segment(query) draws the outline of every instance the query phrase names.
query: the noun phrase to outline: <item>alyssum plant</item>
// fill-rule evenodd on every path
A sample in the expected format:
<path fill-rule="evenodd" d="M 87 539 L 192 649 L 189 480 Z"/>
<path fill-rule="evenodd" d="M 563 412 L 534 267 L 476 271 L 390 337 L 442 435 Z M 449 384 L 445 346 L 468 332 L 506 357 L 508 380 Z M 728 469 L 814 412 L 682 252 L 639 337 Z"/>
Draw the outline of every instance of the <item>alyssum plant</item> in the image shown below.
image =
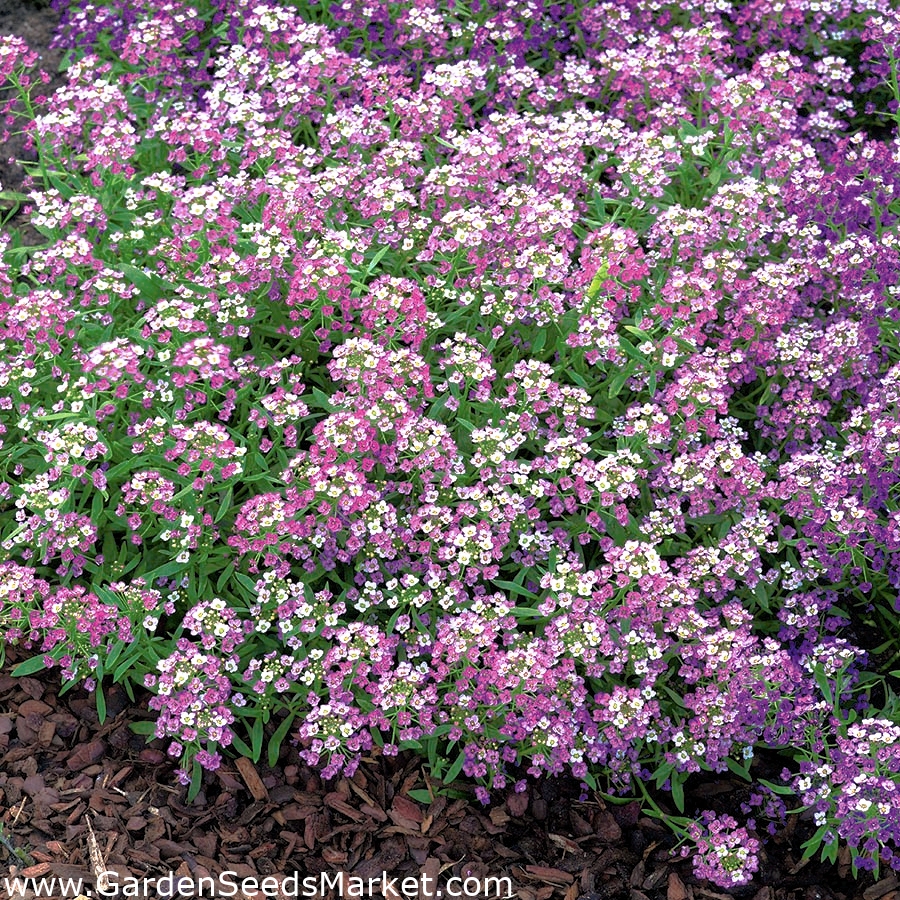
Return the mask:
<path fill-rule="evenodd" d="M 853 0 L 834 12 L 802 3 L 803 22 L 784 22 L 769 5 L 600 3 L 406 1 L 288 7 L 263 0 L 141 4 L 115 0 L 66 10 L 60 41 L 71 45 L 64 86 L 37 103 L 34 54 L 16 37 L 0 42 L 8 128 L 27 130 L 33 145 L 28 201 L 43 246 L 3 238 L 0 278 L 0 621 L 6 642 L 35 652 L 17 673 L 59 665 L 67 685 L 84 683 L 105 715 L 103 683 L 144 686 L 191 792 L 227 749 L 274 762 L 285 739 L 328 775 L 351 772 L 370 749 L 420 751 L 437 779 L 474 778 L 482 800 L 531 776 L 570 772 L 591 788 L 622 794 L 665 788 L 682 815 L 666 818 L 695 853 L 696 872 L 726 887 L 752 879 L 764 819 L 784 817 L 786 801 L 816 817 L 808 850 L 835 859 L 841 839 L 853 848 L 856 869 L 898 864 L 900 715 L 889 684 L 898 653 L 898 286 L 897 13 L 881 0 Z M 748 780 L 747 821 L 686 807 L 684 784 L 690 773 L 732 771 Z M 755 751 L 782 750 L 786 768 L 780 783 L 753 784 Z M 881 646 L 860 646 L 869 628 L 884 634 Z"/>

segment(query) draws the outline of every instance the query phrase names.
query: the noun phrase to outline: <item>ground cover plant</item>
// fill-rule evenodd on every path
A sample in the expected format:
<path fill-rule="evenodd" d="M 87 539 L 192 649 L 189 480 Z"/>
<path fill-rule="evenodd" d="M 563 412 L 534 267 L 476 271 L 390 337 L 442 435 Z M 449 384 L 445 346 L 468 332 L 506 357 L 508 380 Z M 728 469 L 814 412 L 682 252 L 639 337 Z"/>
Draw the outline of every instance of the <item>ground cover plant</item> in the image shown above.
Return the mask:
<path fill-rule="evenodd" d="M 898 13 L 885 3 L 540 3 L 536 2 L 148 3 L 113 0 L 64 8 L 67 84 L 43 100 L 36 58 L 19 38 L 1 39 L 8 129 L 27 129 L 34 150 L 28 203 L 44 246 L 3 238 L 0 290 L 0 622 L 6 643 L 34 652 L 18 674 L 53 666 L 94 693 L 102 718 L 105 684 L 146 689 L 190 792 L 227 752 L 274 759 L 288 739 L 327 776 L 352 772 L 367 752 L 419 751 L 438 781 L 473 780 L 483 801 L 541 775 L 570 774 L 612 797 L 638 795 L 660 816 L 659 788 L 679 814 L 666 816 L 699 874 L 727 887 L 751 880 L 760 842 L 792 813 L 813 815 L 818 829 L 806 849 L 833 860 L 846 842 L 856 869 L 900 868 L 900 709 L 892 688 L 900 668 L 898 234 Z M 733 771 L 751 784 L 750 800 L 730 817 L 693 807 L 684 794 L 691 773 Z M 783 777 L 760 782 L 753 760 L 762 753 L 781 755 Z"/>

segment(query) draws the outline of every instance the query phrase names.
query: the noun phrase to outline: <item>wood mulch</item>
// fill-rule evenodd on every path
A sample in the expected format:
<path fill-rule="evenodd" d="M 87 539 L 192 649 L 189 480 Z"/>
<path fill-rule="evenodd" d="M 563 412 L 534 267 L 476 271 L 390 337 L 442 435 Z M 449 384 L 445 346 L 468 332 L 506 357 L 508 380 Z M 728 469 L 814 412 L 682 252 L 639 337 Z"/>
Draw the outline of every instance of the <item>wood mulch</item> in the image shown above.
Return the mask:
<path fill-rule="evenodd" d="M 129 730 L 129 723 L 152 717 L 145 704 L 133 707 L 120 689 L 107 690 L 108 720 L 101 726 L 91 698 L 78 689 L 60 696 L 58 676 L 14 678 L 0 673 L 0 898 L 5 875 L 84 879 L 83 893 L 109 890 L 110 879 L 154 879 L 135 896 L 170 900 L 173 886 L 160 876 L 215 876 L 226 871 L 234 879 L 344 872 L 364 879 L 414 876 L 509 877 L 518 900 L 831 900 L 900 900 L 897 878 L 852 880 L 846 851 L 837 867 L 801 862 L 801 844 L 812 833 L 807 821 L 793 815 L 787 828 L 765 844 L 755 884 L 729 893 L 693 878 L 690 862 L 670 855 L 675 839 L 661 823 L 642 815 L 638 804 L 607 805 L 598 796 L 581 803 L 576 784 L 562 780 L 533 783 L 526 794 L 499 796 L 491 807 L 438 795 L 427 805 L 410 798 L 410 792 L 429 788 L 416 758 L 371 756 L 353 777 L 325 783 L 286 746 L 276 768 L 231 759 L 207 779 L 195 803 L 188 805 L 160 741 L 149 744 Z M 18 33 L 42 54 L 48 69 L 54 71 L 62 54 L 47 49 L 57 18 L 42 0 L 0 0 L 0 33 Z M 747 786 L 722 777 L 689 785 L 686 805 L 735 813 Z M 22 144 L 15 139 L 0 149 L 0 180 L 7 189 L 21 186 L 21 168 L 6 159 L 22 155 Z M 27 230 L 20 216 L 8 224 Z M 33 244 L 35 236 L 24 232 L 22 240 Z M 107 884 L 96 884 L 105 868 Z"/>
<path fill-rule="evenodd" d="M 597 796 L 580 803 L 576 785 L 563 780 L 537 782 L 524 794 L 499 796 L 492 806 L 438 796 L 428 805 L 411 799 L 408 792 L 429 788 L 420 764 L 414 757 L 371 756 L 353 777 L 325 783 L 287 746 L 275 768 L 232 759 L 207 779 L 195 803 L 188 805 L 162 745 L 132 733 L 130 723 L 151 717 L 144 704 L 134 707 L 117 687 L 107 691 L 108 720 L 100 726 L 92 699 L 78 688 L 61 695 L 55 675 L 16 678 L 0 674 L 0 874 L 43 877 L 80 878 L 96 894 L 98 873 L 108 870 L 119 885 L 151 878 L 150 890 L 137 896 L 171 898 L 167 881 L 156 891 L 155 881 L 169 873 L 194 879 L 231 872 L 230 880 L 342 872 L 362 878 L 402 877 L 509 877 L 519 900 L 728 900 L 852 900 L 900 900 L 897 878 L 889 877 L 877 883 L 850 880 L 847 854 L 838 868 L 800 862 L 800 845 L 811 829 L 798 817 L 765 847 L 757 884 L 729 893 L 692 878 L 690 863 L 670 856 L 674 838 L 659 822 L 641 815 L 638 803 L 608 806 Z M 722 809 L 742 791 L 741 782 L 723 779 L 696 785 L 687 800 Z"/>

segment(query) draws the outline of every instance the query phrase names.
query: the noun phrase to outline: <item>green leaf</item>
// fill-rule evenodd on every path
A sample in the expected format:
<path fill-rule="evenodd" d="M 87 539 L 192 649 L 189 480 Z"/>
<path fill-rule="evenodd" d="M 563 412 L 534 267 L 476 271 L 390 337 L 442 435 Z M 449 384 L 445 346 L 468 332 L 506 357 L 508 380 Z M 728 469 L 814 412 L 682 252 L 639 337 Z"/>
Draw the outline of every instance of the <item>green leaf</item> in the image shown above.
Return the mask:
<path fill-rule="evenodd" d="M 232 562 L 226 567 L 220 575 L 216 583 L 216 591 L 220 592 L 227 583 L 235 571 L 235 564 Z"/>
<path fill-rule="evenodd" d="M 687 520 L 691 523 L 710 525 L 713 524 L 718 524 L 724 521 L 728 522 L 730 526 L 730 521 L 725 519 L 721 515 L 713 514 L 707 514 L 690 518 Z"/>
<path fill-rule="evenodd" d="M 746 761 L 743 766 L 731 758 L 727 758 L 726 763 L 730 771 L 742 778 L 748 782 L 752 780 L 749 771 L 749 761 Z"/>
<path fill-rule="evenodd" d="M 232 734 L 232 744 L 237 751 L 243 756 L 252 759 L 253 753 L 250 747 L 240 738 L 236 734 Z"/>
<path fill-rule="evenodd" d="M 675 690 L 667 685 L 662 685 L 664 691 L 673 701 L 677 707 L 684 708 L 685 702 L 683 697 Z M 675 769 L 673 765 L 671 769 Z"/>
<path fill-rule="evenodd" d="M 102 547 L 102 553 L 104 560 L 104 566 L 109 565 L 112 560 L 116 558 L 117 552 L 116 542 L 112 530 L 105 529 Z"/>
<path fill-rule="evenodd" d="M 444 777 L 444 784 L 449 785 L 453 784 L 459 776 L 462 771 L 465 760 L 464 753 L 460 752 L 457 758 Z"/>
<path fill-rule="evenodd" d="M 426 804 L 433 802 L 434 798 L 431 792 L 425 789 L 415 789 L 407 792 L 408 796 L 419 803 Z"/>
<path fill-rule="evenodd" d="M 822 861 L 829 862 L 833 864 L 837 862 L 839 851 L 839 840 L 834 840 L 829 844 L 828 844 L 823 848 L 821 857 Z"/>
<path fill-rule="evenodd" d="M 99 683 L 95 689 L 96 707 L 99 723 L 102 725 L 105 721 L 107 713 L 107 707 L 104 693 L 101 685 Z"/>
<path fill-rule="evenodd" d="M 106 499 L 102 492 L 97 491 L 94 495 L 91 505 L 91 517 L 93 522 L 99 524 L 106 503 Z"/>
<path fill-rule="evenodd" d="M 149 736 L 156 734 L 156 723 L 152 721 L 138 721 L 130 724 L 129 727 L 132 732 L 136 734 Z"/>
<path fill-rule="evenodd" d="M 833 704 L 834 698 L 831 686 L 828 681 L 828 679 L 821 667 L 817 666 L 814 672 L 814 677 L 817 684 L 822 692 L 824 697 L 829 704 Z"/>
<path fill-rule="evenodd" d="M 119 683 L 122 679 L 132 668 L 135 662 L 141 655 L 141 650 L 140 646 L 132 645 L 133 649 L 124 654 L 118 665 L 113 671 L 113 683 Z"/>
<path fill-rule="evenodd" d="M 539 599 L 538 596 L 519 585 L 513 582 L 500 580 L 495 580 L 491 583 L 513 594 L 526 597 L 530 599 Z"/>
<path fill-rule="evenodd" d="M 608 380 L 608 396 L 613 399 L 618 395 L 625 383 L 633 375 L 633 362 L 626 366 L 617 374 Z"/>
<path fill-rule="evenodd" d="M 218 524 L 230 510 L 233 496 L 233 489 L 230 485 L 224 494 L 218 510 L 214 519 L 214 524 Z"/>
<path fill-rule="evenodd" d="M 635 347 L 628 341 L 620 339 L 619 343 L 620 349 L 637 362 L 643 367 L 647 365 L 648 361 L 646 357 Z"/>
<path fill-rule="evenodd" d="M 275 767 L 277 763 L 282 743 L 295 719 L 295 713 L 289 713 L 275 731 L 270 741 L 268 748 L 268 763 L 270 767 Z"/>
<path fill-rule="evenodd" d="M 380 261 L 386 255 L 390 248 L 388 244 L 377 252 L 367 268 L 366 274 L 367 276 L 372 274 Z"/>
<path fill-rule="evenodd" d="M 428 762 L 429 769 L 436 778 L 439 778 L 442 767 L 437 755 L 438 747 L 438 742 L 429 735 L 424 741 L 424 747 Z"/>
<path fill-rule="evenodd" d="M 13 669 L 11 674 L 15 677 L 27 676 L 43 670 L 46 668 L 43 655 L 38 655 L 21 663 Z"/>
<path fill-rule="evenodd" d="M 157 300 L 162 298 L 167 292 L 167 290 L 170 286 L 163 283 L 157 283 L 154 276 L 152 277 L 147 273 L 128 263 L 120 262 L 117 267 L 129 281 L 140 289 L 141 293 L 149 300 Z"/>
<path fill-rule="evenodd" d="M 456 146 L 443 139 L 434 134 L 433 139 L 440 145 L 457 152 L 460 152 Z"/>
<path fill-rule="evenodd" d="M 175 561 L 171 561 L 158 567 L 143 575 L 143 577 L 148 585 L 152 585 L 154 581 L 160 578 L 164 578 L 185 570 L 186 564 Z"/>
<path fill-rule="evenodd" d="M 669 779 L 674 771 L 674 764 L 670 763 L 666 763 L 659 766 L 653 774 L 654 780 L 657 788 L 661 788 L 665 781 Z"/>
<path fill-rule="evenodd" d="M 684 787 L 684 783 L 680 776 L 674 775 L 671 782 L 671 789 L 673 800 L 679 812 L 684 813 L 685 806 Z"/>
<path fill-rule="evenodd" d="M 790 787 L 776 784 L 761 778 L 757 781 L 778 795 L 785 796 L 793 796 L 796 792 Z"/>
<path fill-rule="evenodd" d="M 818 828 L 811 838 L 801 845 L 804 850 L 803 859 L 808 859 L 812 857 L 821 845 L 826 832 L 829 829 L 827 824 Z"/>
<path fill-rule="evenodd" d="M 432 402 L 428 410 L 428 418 L 436 420 L 445 407 L 450 395 L 451 394 L 444 392 Z"/>
<path fill-rule="evenodd" d="M 0 191 L 0 201 L 11 201 L 15 203 L 22 203 L 29 200 L 29 195 L 11 190 Z"/>
<path fill-rule="evenodd" d="M 764 611 L 769 612 L 770 608 L 766 582 L 760 580 L 754 589 L 754 597 Z"/>
<path fill-rule="evenodd" d="M 235 572 L 234 575 L 235 580 L 245 588 L 250 591 L 252 596 L 256 597 L 256 582 L 252 579 L 243 573 Z"/>
<path fill-rule="evenodd" d="M 336 407 L 331 403 L 330 398 L 319 389 L 315 387 L 311 390 L 316 403 L 312 405 L 316 405 L 328 412 L 332 412 L 336 410 Z"/>
<path fill-rule="evenodd" d="M 191 783 L 188 790 L 187 797 L 188 802 L 193 802 L 199 793 L 202 781 L 202 771 L 199 762 L 194 761 L 192 767 Z"/>
<path fill-rule="evenodd" d="M 544 618 L 538 609 L 530 608 L 515 607 L 510 610 L 510 615 L 518 619 L 534 619 L 536 620 Z"/>
<path fill-rule="evenodd" d="M 605 263 L 597 272 L 593 278 L 591 283 L 587 291 L 587 295 L 590 300 L 594 300 L 599 292 L 603 283 L 607 280 L 608 270 L 607 266 Z"/>
<path fill-rule="evenodd" d="M 251 758 L 254 763 L 259 761 L 261 753 L 264 734 L 264 728 L 262 718 L 257 718 L 254 723 L 251 730 L 251 745 L 252 751 Z"/>

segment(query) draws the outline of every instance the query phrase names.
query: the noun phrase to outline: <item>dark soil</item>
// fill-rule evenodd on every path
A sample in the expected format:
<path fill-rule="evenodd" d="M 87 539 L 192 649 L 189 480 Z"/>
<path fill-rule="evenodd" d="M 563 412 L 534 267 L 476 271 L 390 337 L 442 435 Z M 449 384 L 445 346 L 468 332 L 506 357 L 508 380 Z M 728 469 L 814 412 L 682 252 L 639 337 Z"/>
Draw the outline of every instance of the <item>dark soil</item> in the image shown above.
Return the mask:
<path fill-rule="evenodd" d="M 128 726 L 151 717 L 144 704 L 132 705 L 116 687 L 107 691 L 108 719 L 100 725 L 92 699 L 78 689 L 60 696 L 59 679 L 52 674 L 17 679 L 0 674 L 0 879 L 6 874 L 84 878 L 86 888 L 95 889 L 101 867 L 125 876 L 154 879 L 169 873 L 195 878 L 233 871 L 232 877 L 310 875 L 341 871 L 362 877 L 434 875 L 509 876 L 518 900 L 729 900 L 900 900 L 900 883 L 891 875 L 877 883 L 849 878 L 849 852 L 842 853 L 838 867 L 802 861 L 801 845 L 811 832 L 810 823 L 798 816 L 765 845 L 755 885 L 729 893 L 693 879 L 690 862 L 671 857 L 674 840 L 666 826 L 641 814 L 639 804 L 608 805 L 598 796 L 580 802 L 576 785 L 563 780 L 534 783 L 526 794 L 498 797 L 492 807 L 438 796 L 428 805 L 411 800 L 409 792 L 429 788 L 418 759 L 368 757 L 352 780 L 341 779 L 325 784 L 287 747 L 274 768 L 229 759 L 207 782 L 196 801 L 188 805 L 160 741 L 149 745 Z M 0 33 L 17 33 L 42 55 L 47 71 L 56 72 L 63 53 L 47 48 L 58 18 L 45 2 L 0 0 Z M 737 813 L 747 785 L 728 776 L 691 782 L 685 807 Z M 22 189 L 23 167 L 7 159 L 28 157 L 20 136 L 0 148 L 0 181 L 5 191 Z M 41 241 L 19 209 L 5 227 L 17 229 L 23 243 Z M 777 759 L 758 762 L 770 777 L 777 777 Z M 171 898 L 154 887 L 138 896 Z"/>

